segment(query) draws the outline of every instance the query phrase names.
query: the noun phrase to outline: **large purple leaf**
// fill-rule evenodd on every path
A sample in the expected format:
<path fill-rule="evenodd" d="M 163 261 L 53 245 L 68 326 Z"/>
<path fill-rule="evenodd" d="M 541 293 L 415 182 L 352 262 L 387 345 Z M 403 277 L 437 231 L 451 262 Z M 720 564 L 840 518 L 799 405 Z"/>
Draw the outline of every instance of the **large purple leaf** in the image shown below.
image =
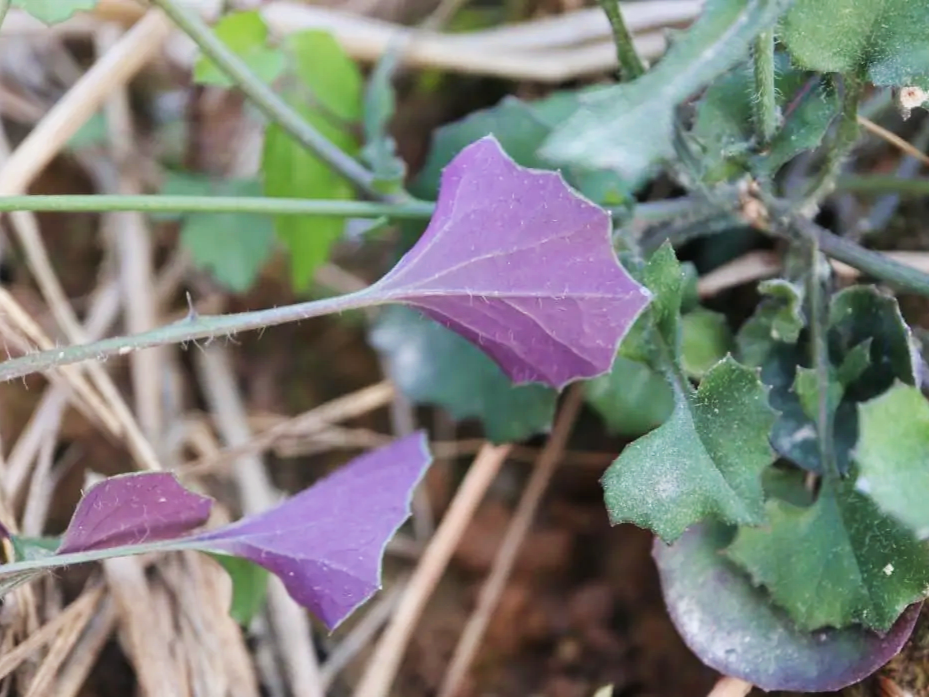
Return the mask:
<path fill-rule="evenodd" d="M 279 506 L 224 527 L 198 535 L 194 539 L 200 549 L 229 554 L 249 559 L 280 577 L 292 597 L 332 629 L 380 588 L 382 557 L 386 544 L 409 515 L 412 491 L 431 462 L 425 435 L 421 431 L 360 457 Z"/>
<path fill-rule="evenodd" d="M 558 173 L 519 167 L 490 135 L 463 149 L 443 172 L 436 211 L 424 235 L 391 272 L 368 290 L 381 301 L 407 303 L 473 342 L 491 356 L 515 383 L 540 382 L 559 388 L 571 381 L 603 374 L 611 368 L 620 342 L 650 299 L 650 293 L 621 268 L 611 244 L 611 223 L 609 214 L 570 189 Z"/>
<path fill-rule="evenodd" d="M 106 479 L 93 485 L 79 502 L 57 553 L 63 554 L 153 542 L 177 538 L 204 524 L 209 516 L 213 500 L 184 488 L 172 473 L 134 473 Z"/>
<path fill-rule="evenodd" d="M 909 606 L 885 636 L 858 628 L 807 633 L 797 630 L 786 614 L 772 605 L 768 597 L 720 553 L 733 536 L 721 525 L 707 524 L 690 528 L 669 547 L 656 538 L 653 553 L 659 570 L 664 597 L 673 622 L 689 647 L 704 663 L 724 674 L 742 679 L 768 691 L 822 692 L 839 690 L 863 679 L 885 664 L 900 651 L 914 629 L 920 610 L 920 604 Z"/>

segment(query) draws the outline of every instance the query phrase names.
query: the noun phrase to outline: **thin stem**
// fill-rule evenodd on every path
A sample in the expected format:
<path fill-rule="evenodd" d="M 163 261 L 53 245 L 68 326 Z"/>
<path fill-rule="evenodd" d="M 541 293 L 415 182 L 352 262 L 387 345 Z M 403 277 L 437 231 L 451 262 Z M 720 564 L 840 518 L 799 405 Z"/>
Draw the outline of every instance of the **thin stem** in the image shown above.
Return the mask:
<path fill-rule="evenodd" d="M 911 267 L 898 262 L 881 253 L 866 249 L 856 243 L 827 231 L 814 223 L 800 216 L 796 216 L 791 222 L 791 227 L 805 238 L 817 242 L 821 251 L 828 256 L 845 263 L 865 273 L 900 289 L 929 297 L 929 275 Z"/>
<path fill-rule="evenodd" d="M 857 141 L 859 132 L 858 115 L 858 106 L 863 87 L 862 81 L 853 75 L 846 75 L 844 78 L 841 116 L 833 140 L 827 154 L 826 161 L 815 182 L 806 196 L 801 209 L 816 205 L 833 191 L 844 160 Z"/>
<path fill-rule="evenodd" d="M 382 200 L 387 198 L 375 188 L 375 175 L 336 146 L 306 121 L 249 69 L 246 63 L 233 53 L 194 12 L 184 7 L 176 0 L 151 0 L 152 5 L 159 7 L 179 28 L 183 30 L 214 63 L 233 80 L 241 91 L 250 98 L 264 115 L 278 124 L 300 143 L 355 186 L 358 190 L 375 199 Z"/>
<path fill-rule="evenodd" d="M 775 85 L 774 47 L 774 31 L 769 29 L 758 35 L 754 42 L 752 55 L 756 95 L 754 102 L 754 127 L 760 146 L 765 147 L 775 135 L 778 125 Z"/>
<path fill-rule="evenodd" d="M 825 477 L 835 481 L 841 477 L 834 449 L 834 414 L 829 400 L 830 366 L 826 333 L 828 321 L 828 313 L 827 300 L 822 292 L 824 283 L 820 269 L 823 261 L 818 239 L 814 238 L 809 245 L 810 256 L 807 277 L 807 291 L 810 307 L 810 328 L 812 355 L 816 375 L 817 397 L 817 433 L 820 459 Z"/>
<path fill-rule="evenodd" d="M 631 35 L 626 26 L 618 0 L 598 0 L 598 3 L 605 13 L 611 26 L 619 66 L 620 78 L 624 81 L 632 81 L 643 75 L 646 71 L 645 67 L 635 48 Z"/>
<path fill-rule="evenodd" d="M 316 200 L 266 197 L 238 197 L 175 195 L 38 195 L 34 196 L 0 196 L 0 212 L 16 211 L 67 212 L 113 212 L 132 211 L 154 213 L 230 213 L 280 215 L 334 216 L 365 218 L 428 219 L 434 212 L 434 204 L 426 201 L 410 200 L 399 202 L 376 202 L 341 200 Z"/>
<path fill-rule="evenodd" d="M 105 339 L 97 342 L 71 346 L 33 353 L 0 363 L 0 381 L 6 381 L 32 373 L 88 360 L 100 360 L 117 355 L 122 356 L 141 349 L 170 344 L 194 341 L 282 324 L 371 306 L 386 302 L 386 298 L 371 298 L 370 289 L 332 298 L 228 315 L 202 316 L 192 315 L 185 319 L 144 333 Z"/>
<path fill-rule="evenodd" d="M 844 175 L 837 178 L 836 183 L 836 188 L 845 191 L 863 194 L 895 194 L 906 197 L 912 197 L 916 198 L 929 196 L 929 178 L 919 178 L 909 179 L 896 174 L 890 175 Z"/>

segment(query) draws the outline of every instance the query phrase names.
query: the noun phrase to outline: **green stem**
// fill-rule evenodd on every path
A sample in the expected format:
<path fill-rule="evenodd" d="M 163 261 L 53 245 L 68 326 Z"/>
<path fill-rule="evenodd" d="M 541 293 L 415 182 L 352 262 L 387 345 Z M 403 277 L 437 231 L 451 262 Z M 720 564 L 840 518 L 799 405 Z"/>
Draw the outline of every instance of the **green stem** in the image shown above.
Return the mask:
<path fill-rule="evenodd" d="M 929 178 L 919 178 L 911 179 L 893 175 L 844 175 L 837 178 L 836 183 L 836 188 L 845 191 L 863 194 L 872 194 L 879 195 L 891 193 L 906 197 L 921 198 L 929 195 Z"/>
<path fill-rule="evenodd" d="M 632 81 L 643 75 L 646 71 L 645 67 L 635 49 L 632 37 L 627 28 L 623 18 L 618 0 L 598 0 L 598 3 L 605 13 L 611 26 L 619 67 L 620 76 L 623 81 Z"/>
<path fill-rule="evenodd" d="M 386 197 L 375 188 L 375 175 L 336 146 L 306 121 L 249 69 L 246 63 L 233 53 L 194 12 L 184 7 L 176 0 L 151 0 L 152 5 L 159 7 L 174 23 L 188 35 L 209 58 L 235 82 L 240 90 L 253 101 L 260 111 L 271 120 L 277 123 L 300 143 L 355 186 L 358 190 L 375 199 L 382 200 Z"/>
<path fill-rule="evenodd" d="M 426 201 L 410 200 L 399 202 L 376 202 L 341 200 L 317 200 L 263 197 L 252 197 L 173 195 L 38 195 L 34 196 L 0 196 L 0 212 L 17 211 L 62 212 L 110 212 L 133 211 L 153 213 L 230 213 L 280 215 L 332 216 L 367 218 L 389 217 L 395 219 L 428 219 L 434 212 L 434 204 Z"/>
<path fill-rule="evenodd" d="M 819 451 L 824 476 L 836 482 L 841 476 L 834 450 L 834 417 L 832 406 L 829 402 L 830 368 L 827 339 L 828 310 L 827 299 L 822 292 L 824 283 L 820 271 L 820 266 L 823 262 L 818 240 L 814 238 L 809 246 L 810 256 L 807 277 L 807 291 L 810 308 L 810 330 L 813 363 L 816 375 L 817 395 L 817 416 L 816 420 Z"/>
<path fill-rule="evenodd" d="M 760 146 L 764 147 L 768 145 L 777 131 L 778 124 L 775 85 L 774 44 L 774 31 L 769 29 L 759 34 L 754 42 L 752 55 L 755 86 L 756 93 L 753 108 L 754 125 Z"/>
<path fill-rule="evenodd" d="M 929 297 L 929 275 L 923 272 L 894 260 L 881 253 L 866 249 L 851 241 L 827 231 L 807 219 L 797 216 L 791 222 L 791 227 L 807 240 L 816 242 L 822 252 L 828 256 L 845 263 L 867 274 L 896 287 L 901 290 Z"/>
<path fill-rule="evenodd" d="M 372 288 L 337 297 L 254 311 L 214 316 L 190 316 L 186 319 L 143 333 L 105 339 L 94 343 L 71 346 L 33 353 L 0 363 L 0 382 L 56 367 L 91 360 L 102 360 L 112 356 L 122 356 L 135 351 L 152 347 L 194 341 L 282 324 L 387 303 L 387 298 L 372 296 Z"/>
<path fill-rule="evenodd" d="M 854 75 L 846 75 L 844 79 L 842 105 L 842 111 L 835 135 L 827 154 L 825 163 L 810 191 L 805 197 L 801 209 L 815 206 L 833 191 L 844 160 L 857 141 L 859 131 L 858 120 L 858 106 L 863 87 L 862 81 Z"/>

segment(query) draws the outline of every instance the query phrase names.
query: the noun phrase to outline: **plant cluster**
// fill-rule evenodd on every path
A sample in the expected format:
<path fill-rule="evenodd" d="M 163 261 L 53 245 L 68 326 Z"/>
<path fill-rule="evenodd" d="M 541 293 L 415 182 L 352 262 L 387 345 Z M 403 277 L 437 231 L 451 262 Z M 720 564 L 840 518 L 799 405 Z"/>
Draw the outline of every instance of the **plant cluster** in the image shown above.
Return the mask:
<path fill-rule="evenodd" d="M 889 288 L 929 296 L 929 277 L 817 225 L 819 205 L 836 187 L 846 157 L 859 138 L 860 107 L 873 85 L 910 98 L 929 88 L 929 4 L 921 0 L 708 0 L 695 25 L 672 37 L 667 55 L 647 71 L 634 52 L 615 4 L 602 0 L 615 31 L 622 83 L 555 92 L 533 103 L 512 98 L 437 131 L 426 165 L 408 185 L 386 126 L 393 111 L 392 61 L 381 62 L 368 81 L 325 32 L 301 32 L 273 45 L 258 12 L 230 13 L 211 31 L 174 0 L 152 0 L 200 45 L 196 81 L 242 90 L 268 119 L 260 180 L 218 183 L 178 172 L 158 197 L 20 197 L 0 200 L 5 210 L 136 209 L 183 217 L 183 245 L 231 291 L 247 289 L 278 242 L 288 248 L 294 285 L 304 290 L 343 232 L 345 217 L 365 218 L 373 229 L 401 220 L 409 246 L 395 268 L 371 287 L 349 295 L 236 315 L 196 317 L 144 334 L 29 355 L 0 364 L 0 379 L 171 342 L 189 341 L 352 309 L 387 305 L 371 327 L 370 342 L 385 358 L 396 384 L 416 403 L 440 405 L 457 418 L 478 418 L 494 442 L 517 441 L 548 429 L 562 388 L 582 380 L 585 397 L 610 429 L 631 439 L 602 478 L 606 506 L 613 523 L 633 523 L 657 534 L 654 553 L 669 611 L 687 644 L 708 665 L 769 690 L 828 691 L 860 681 L 896 654 L 910 635 L 929 586 L 929 406 L 921 347 Z M 60 544 L 14 539 L 17 560 L 0 568 L 7 590 L 54 566 L 152 550 L 199 549 L 229 559 L 245 559 L 281 576 L 293 596 L 332 628 L 377 588 L 382 547 L 407 515 L 409 493 L 430 461 L 419 433 L 360 459 L 278 508 L 217 530 L 190 532 L 207 520 L 209 503 L 164 474 L 129 475 L 103 481 L 87 493 Z M 786 245 L 783 276 L 759 284 L 760 301 L 748 320 L 732 332 L 725 317 L 700 305 L 694 266 L 677 260 L 675 243 L 731 231 L 763 233 Z M 95 0 L 12 0 L 47 22 L 93 6 Z M 664 174 L 688 193 L 672 201 L 638 202 L 635 194 Z M 829 259 L 845 262 L 885 285 L 838 286 Z"/>

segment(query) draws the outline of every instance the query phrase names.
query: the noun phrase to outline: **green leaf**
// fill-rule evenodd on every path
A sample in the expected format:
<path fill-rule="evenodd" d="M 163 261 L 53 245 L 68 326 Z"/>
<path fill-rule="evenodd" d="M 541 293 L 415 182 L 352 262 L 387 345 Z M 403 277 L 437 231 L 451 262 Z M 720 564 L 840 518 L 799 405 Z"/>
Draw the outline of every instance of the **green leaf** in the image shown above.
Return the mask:
<path fill-rule="evenodd" d="M 365 145 L 362 151 L 362 156 L 374 172 L 378 188 L 386 193 L 396 193 L 401 189 L 406 172 L 406 163 L 396 154 L 396 144 L 389 132 L 389 126 L 396 109 L 396 96 L 392 81 L 402 55 L 402 48 L 399 44 L 384 53 L 372 72 L 364 91 L 363 121 L 365 136 Z"/>
<path fill-rule="evenodd" d="M 749 572 L 757 584 L 765 586 L 776 603 L 785 608 L 799 628 L 808 632 L 827 627 L 844 628 L 858 623 L 880 632 L 887 631 L 908 605 L 925 597 L 929 580 L 929 554 L 908 529 L 882 513 L 870 499 L 855 490 L 851 478 L 836 483 L 826 480 L 816 502 L 806 509 L 773 499 L 767 506 L 768 524 L 762 528 L 741 528 L 726 554 Z"/>
<path fill-rule="evenodd" d="M 350 155 L 358 155 L 358 146 L 350 127 L 362 117 L 362 79 L 359 69 L 330 34 L 319 31 L 304 31 L 289 36 L 286 47 L 292 61 L 291 83 L 285 94 L 289 103 L 326 138 Z M 355 193 L 351 184 L 333 171 L 322 161 L 306 150 L 279 126 L 271 123 L 266 132 L 262 164 L 265 194 L 269 196 L 320 199 L 351 199 Z M 275 221 L 276 232 L 290 251 L 293 284 L 299 291 L 307 288 L 317 268 L 327 260 L 332 246 L 344 233 L 344 219 L 337 217 L 278 216 Z"/>
<path fill-rule="evenodd" d="M 269 574 L 267 570 L 247 559 L 227 555 L 208 553 L 211 557 L 221 565 L 229 575 L 232 582 L 232 599 L 229 613 L 233 620 L 243 627 L 248 627 L 254 618 L 262 608 L 266 598 Z"/>
<path fill-rule="evenodd" d="M 549 429 L 555 412 L 557 393 L 546 386 L 535 384 L 514 386 L 498 366 L 482 351 L 450 330 L 406 307 L 392 306 L 383 310 L 369 336 L 370 342 L 386 359 L 390 376 L 400 390 L 416 404 L 429 404 L 441 406 L 457 421 L 475 417 L 483 425 L 486 436 L 495 443 L 520 441 Z"/>
<path fill-rule="evenodd" d="M 654 299 L 646 311 L 661 338 L 672 352 L 674 360 L 679 356 L 681 341 L 681 324 L 680 313 L 684 295 L 686 278 L 682 267 L 677 260 L 671 245 L 667 240 L 649 259 L 644 269 L 643 276 L 644 283 L 653 294 Z"/>
<path fill-rule="evenodd" d="M 929 433 L 929 404 L 918 388 L 897 383 L 881 396 L 859 405 L 859 439 L 853 456 L 860 469 L 859 488 L 863 490 L 884 510 L 918 532 L 921 538 L 929 529 Z"/>
<path fill-rule="evenodd" d="M 20 8 L 47 25 L 51 25 L 65 21 L 78 12 L 92 10 L 96 7 L 98 0 L 12 0 L 12 6 Z"/>
<path fill-rule="evenodd" d="M 795 62 L 810 70 L 842 73 L 863 72 L 876 85 L 929 87 L 929 44 L 926 40 L 926 28 L 929 24 L 929 5 L 923 0 L 798 0 L 783 19 L 779 34 Z"/>
<path fill-rule="evenodd" d="M 659 374 L 643 363 L 624 357 L 621 350 L 610 372 L 587 382 L 585 386 L 586 400 L 603 419 L 609 431 L 614 434 L 629 437 L 637 437 L 661 425 L 672 412 L 674 405 L 673 391 L 667 381 Z"/>
<path fill-rule="evenodd" d="M 807 417 L 814 423 L 818 421 L 819 405 L 819 378 L 818 371 L 814 368 L 798 367 L 794 385 L 794 390 L 798 397 L 803 410 Z M 834 414 L 843 396 L 844 390 L 843 385 L 837 380 L 834 374 L 828 378 L 826 402 L 830 413 Z"/>
<path fill-rule="evenodd" d="M 13 535 L 10 539 L 15 555 L 15 561 L 26 561 L 43 558 L 54 555 L 61 543 L 61 538 L 57 537 L 25 537 Z"/>
<path fill-rule="evenodd" d="M 180 241 L 190 255 L 195 266 L 209 271 L 220 284 L 235 292 L 245 292 L 252 286 L 261 270 L 273 253 L 275 240 L 272 222 L 267 216 L 226 212 L 222 213 L 194 213 L 183 217 Z M 259 182 L 249 180 L 215 181 L 206 177 L 182 173 L 168 173 L 161 193 L 167 195 L 189 195 L 193 196 L 220 195 L 244 197 L 261 195 Z"/>
<path fill-rule="evenodd" d="M 805 320 L 803 312 L 803 291 L 801 287 L 783 279 L 775 279 L 759 283 L 758 291 L 763 297 L 752 317 L 741 327 L 736 336 L 737 354 L 742 361 L 749 365 L 759 367 L 763 366 L 778 344 L 796 344 L 805 325 Z"/>
<path fill-rule="evenodd" d="M 674 151 L 672 142 L 674 115 L 678 106 L 718 76 L 743 60 L 757 34 L 773 25 L 779 16 L 790 4 L 791 0 L 708 0 L 701 16 L 680 40 L 676 41 L 659 63 L 641 78 L 633 82 L 608 88 L 589 96 L 581 107 L 552 133 L 542 149 L 542 155 L 554 163 L 615 170 L 631 184 L 641 183 L 660 162 L 670 157 Z"/>
<path fill-rule="evenodd" d="M 263 81 L 269 83 L 274 81 L 283 73 L 285 66 L 285 55 L 279 50 L 268 47 L 268 29 L 258 11 L 233 12 L 220 19 L 213 28 L 214 33 Z M 235 82 L 221 70 L 206 56 L 200 54 L 194 66 L 193 75 L 195 83 L 231 88 L 235 86 Z M 62 0 L 50 0 L 58 3 Z"/>
<path fill-rule="evenodd" d="M 629 445 L 607 471 L 603 479 L 607 507 L 612 523 L 630 522 L 651 529 L 666 542 L 672 542 L 690 525 L 709 517 L 746 524 L 760 524 L 764 519 L 763 493 L 761 483 L 761 473 L 773 460 L 773 453 L 768 443 L 768 435 L 775 418 L 756 372 L 727 357 L 713 367 L 705 376 L 695 394 L 680 395 L 670 418 L 660 427 Z"/>
<path fill-rule="evenodd" d="M 686 374 L 693 378 L 701 378 L 714 365 L 725 357 L 732 349 L 732 334 L 725 315 L 702 308 L 698 308 L 682 316 L 682 330 L 681 363 Z"/>

